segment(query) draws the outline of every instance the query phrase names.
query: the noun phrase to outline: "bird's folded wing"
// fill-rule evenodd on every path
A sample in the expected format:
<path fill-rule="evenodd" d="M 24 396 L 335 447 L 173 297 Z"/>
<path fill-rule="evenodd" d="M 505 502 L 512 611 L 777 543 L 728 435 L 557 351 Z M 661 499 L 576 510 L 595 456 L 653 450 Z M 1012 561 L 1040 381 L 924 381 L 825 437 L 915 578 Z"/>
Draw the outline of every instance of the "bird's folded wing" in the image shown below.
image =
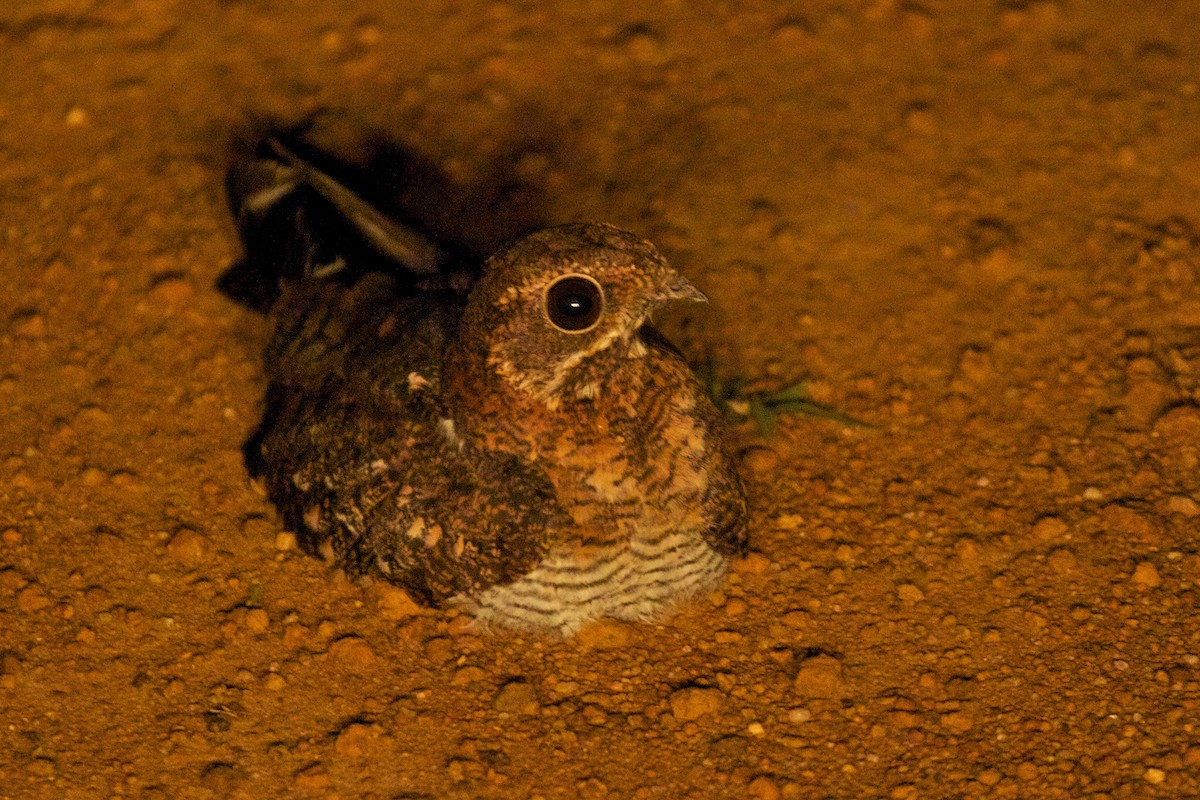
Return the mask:
<path fill-rule="evenodd" d="M 494 585 L 513 582 L 533 568 L 560 539 L 571 520 L 559 507 L 548 479 L 536 466 L 510 455 L 481 452 L 453 453 L 444 450 L 438 454 L 409 451 L 405 464 L 372 486 L 377 502 L 361 516 L 362 535 L 346 552 L 353 552 L 364 570 L 375 571 L 435 603 L 457 594 L 474 594 Z"/>

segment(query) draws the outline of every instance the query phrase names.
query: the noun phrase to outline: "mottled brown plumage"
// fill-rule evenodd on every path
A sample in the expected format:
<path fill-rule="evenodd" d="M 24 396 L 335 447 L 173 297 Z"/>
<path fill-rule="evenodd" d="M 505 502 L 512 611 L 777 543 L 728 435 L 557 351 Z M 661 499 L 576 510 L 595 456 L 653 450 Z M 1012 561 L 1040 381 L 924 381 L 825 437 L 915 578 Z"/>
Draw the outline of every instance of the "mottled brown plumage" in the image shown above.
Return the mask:
<path fill-rule="evenodd" d="M 231 186 L 248 243 L 263 213 L 297 189 L 317 190 L 292 210 L 304 262 L 285 279 L 271 313 L 274 329 L 267 356 L 270 385 L 267 415 L 255 441 L 269 495 L 310 550 L 327 543 L 350 572 L 379 574 L 432 603 L 455 602 L 469 607 L 483 623 L 572 631 L 595 617 L 648 618 L 680 597 L 714 584 L 730 556 L 745 549 L 745 505 L 741 486 L 725 448 L 719 415 L 681 356 L 646 324 L 654 310 L 669 301 L 704 299 L 646 242 L 608 225 L 580 224 L 547 229 L 526 237 L 490 258 L 465 296 L 435 276 L 415 284 L 409 259 L 390 253 L 391 269 L 354 271 L 306 223 L 305 203 L 328 201 L 352 223 L 375 212 L 348 194 L 332 197 L 311 179 L 313 169 L 277 146 L 274 158 L 244 166 Z"/>

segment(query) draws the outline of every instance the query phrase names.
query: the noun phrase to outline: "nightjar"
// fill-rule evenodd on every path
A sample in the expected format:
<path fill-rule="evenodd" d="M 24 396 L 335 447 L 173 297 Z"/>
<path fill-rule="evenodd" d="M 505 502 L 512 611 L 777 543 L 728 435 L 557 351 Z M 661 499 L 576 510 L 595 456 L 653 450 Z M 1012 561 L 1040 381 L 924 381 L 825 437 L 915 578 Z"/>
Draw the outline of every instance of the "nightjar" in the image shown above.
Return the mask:
<path fill-rule="evenodd" d="M 472 272 L 450 270 L 444 251 L 414 230 L 389 219 L 341 184 L 274 140 L 230 171 L 228 189 L 248 255 L 272 270 L 271 337 L 265 353 L 269 385 L 263 421 L 247 446 L 248 460 L 306 551 L 331 553 L 347 571 L 392 581 L 429 604 L 454 603 L 468 608 L 481 624 L 573 632 L 594 618 L 653 619 L 680 598 L 712 586 L 747 542 L 744 491 L 724 443 L 721 417 L 681 355 L 647 322 L 656 309 L 671 301 L 703 301 L 704 296 L 666 263 L 651 244 L 607 224 L 572 224 L 538 231 L 504 248 Z"/>

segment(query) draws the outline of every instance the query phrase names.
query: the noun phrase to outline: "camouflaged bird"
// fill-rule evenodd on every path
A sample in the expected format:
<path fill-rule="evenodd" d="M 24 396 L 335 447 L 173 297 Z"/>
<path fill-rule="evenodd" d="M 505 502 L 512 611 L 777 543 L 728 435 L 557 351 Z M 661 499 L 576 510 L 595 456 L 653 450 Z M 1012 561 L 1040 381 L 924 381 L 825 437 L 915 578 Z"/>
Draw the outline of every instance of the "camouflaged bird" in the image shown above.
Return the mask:
<path fill-rule="evenodd" d="M 379 575 L 434 605 L 448 602 L 466 606 L 481 623 L 572 632 L 594 618 L 652 619 L 679 599 L 712 586 L 746 543 L 744 491 L 723 443 L 720 415 L 678 352 L 647 324 L 653 312 L 667 302 L 704 300 L 703 295 L 668 265 L 651 244 L 607 224 L 575 224 L 541 230 L 492 255 L 473 284 L 445 278 L 436 246 L 388 218 L 274 141 L 266 154 L 242 163 L 231 172 L 230 193 L 247 247 L 263 244 L 260 228 L 274 214 L 290 237 L 277 299 L 269 313 L 274 326 L 265 361 L 270 381 L 266 415 L 252 445 L 269 495 L 309 552 L 327 548 L 350 573 Z M 365 269 L 321 237 L 317 206 L 358 233 L 376 255 Z"/>

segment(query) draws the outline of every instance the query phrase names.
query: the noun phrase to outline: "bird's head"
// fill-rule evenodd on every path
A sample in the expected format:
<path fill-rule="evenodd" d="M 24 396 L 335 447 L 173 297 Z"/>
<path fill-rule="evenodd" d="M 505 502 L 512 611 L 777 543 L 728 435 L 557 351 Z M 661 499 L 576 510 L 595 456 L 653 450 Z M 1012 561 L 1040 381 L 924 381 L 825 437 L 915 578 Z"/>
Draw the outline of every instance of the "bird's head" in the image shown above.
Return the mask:
<path fill-rule="evenodd" d="M 488 369 L 519 390 L 555 408 L 567 396 L 586 398 L 605 390 L 604 383 L 625 359 L 639 357 L 646 351 L 637 334 L 655 309 L 672 300 L 705 301 L 704 295 L 670 267 L 651 244 L 613 226 L 600 224 L 573 224 L 537 231 L 490 257 L 482 278 L 471 291 L 458 335 L 483 351 Z"/>

